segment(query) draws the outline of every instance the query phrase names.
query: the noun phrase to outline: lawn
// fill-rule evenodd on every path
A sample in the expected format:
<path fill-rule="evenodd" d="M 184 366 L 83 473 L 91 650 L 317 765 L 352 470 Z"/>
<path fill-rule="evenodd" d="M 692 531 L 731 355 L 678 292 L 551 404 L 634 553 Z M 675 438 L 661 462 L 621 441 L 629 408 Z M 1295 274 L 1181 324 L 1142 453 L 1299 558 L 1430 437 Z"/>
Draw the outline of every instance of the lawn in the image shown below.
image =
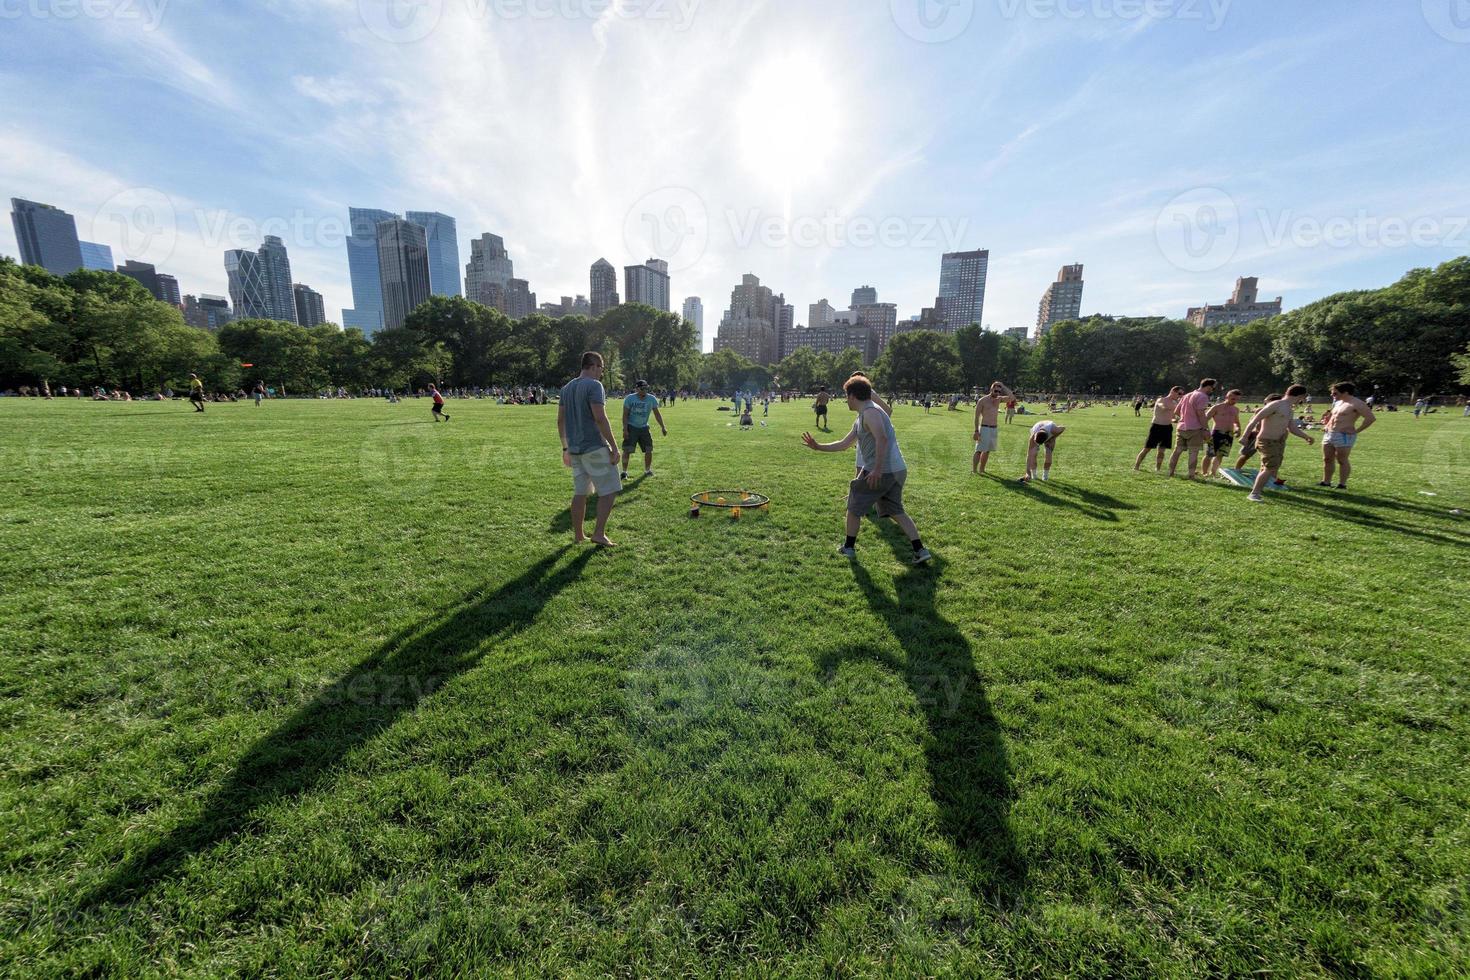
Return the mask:
<path fill-rule="evenodd" d="M 906 500 L 937 563 L 914 570 L 897 530 L 865 521 L 854 564 L 835 555 L 851 458 L 804 451 L 805 403 L 773 407 L 768 426 L 741 433 L 708 401 L 672 406 L 653 478 L 631 481 L 612 520 L 618 551 L 573 547 L 553 409 L 451 401 L 452 423 L 432 425 L 426 402 L 284 402 L 214 406 L 197 418 L 182 404 L 0 403 L 0 975 L 890 975 L 1437 976 L 1470 972 L 1470 522 L 1470 419 L 1391 415 L 1361 440 L 1351 491 L 1321 491 L 1318 451 L 1293 440 L 1284 473 L 1295 487 L 1252 507 L 1241 490 L 1132 472 L 1148 424 L 1126 408 L 1075 412 L 1049 484 L 1017 485 L 1026 429 L 1004 427 L 995 480 L 970 476 L 969 416 L 901 406 L 894 417 L 911 472 Z M 770 495 L 769 513 L 689 519 L 690 493 L 741 486 Z"/>

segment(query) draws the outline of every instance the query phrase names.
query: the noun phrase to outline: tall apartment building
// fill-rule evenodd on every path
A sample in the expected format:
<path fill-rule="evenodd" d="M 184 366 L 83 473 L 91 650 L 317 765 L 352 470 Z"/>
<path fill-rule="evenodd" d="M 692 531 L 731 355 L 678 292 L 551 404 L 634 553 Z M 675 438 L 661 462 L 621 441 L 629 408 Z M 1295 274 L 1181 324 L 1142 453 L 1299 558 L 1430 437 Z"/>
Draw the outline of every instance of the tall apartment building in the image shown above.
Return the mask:
<path fill-rule="evenodd" d="M 770 365 L 780 359 L 777 328 L 783 303 L 778 303 L 770 288 L 762 285 L 758 277 L 747 273 L 732 291 L 730 307 L 720 325 L 714 344 L 714 351 L 732 350 L 760 365 Z"/>
<path fill-rule="evenodd" d="M 378 223 L 377 230 L 377 246 L 383 298 L 383 329 L 397 329 L 403 327 L 409 314 L 431 296 L 426 232 L 422 226 L 397 217 Z"/>
<path fill-rule="evenodd" d="M 163 295 L 159 280 L 159 276 L 154 265 L 136 260 L 127 260 L 124 264 L 116 267 L 115 271 L 134 280 L 144 287 L 154 298 L 163 301 Z"/>
<path fill-rule="evenodd" d="M 255 252 L 239 249 L 226 251 L 224 260 L 232 306 L 238 318 L 264 318 L 296 323 L 296 316 L 288 254 L 283 242 L 278 236 L 265 236 L 263 244 Z"/>
<path fill-rule="evenodd" d="M 651 258 L 642 265 L 625 267 L 625 301 L 629 303 L 641 303 L 666 312 L 670 311 L 670 279 L 667 261 Z"/>
<path fill-rule="evenodd" d="M 696 333 L 698 348 L 702 352 L 705 348 L 704 319 L 704 309 L 702 299 L 697 296 L 686 297 L 682 307 L 682 316 L 685 321 L 690 323 L 694 326 Z"/>
<path fill-rule="evenodd" d="M 861 306 L 876 304 L 878 301 L 876 288 L 866 285 L 853 290 L 851 300 L 850 307 L 855 309 Z"/>
<path fill-rule="evenodd" d="M 942 258 L 938 300 L 935 308 L 948 332 L 952 333 L 962 327 L 982 323 L 989 255 L 988 249 L 967 252 L 945 253 Z"/>
<path fill-rule="evenodd" d="M 1190 308 L 1187 313 L 1187 319 L 1196 326 L 1205 329 L 1217 326 L 1242 324 L 1281 314 L 1284 300 L 1280 295 L 1274 301 L 1264 302 L 1259 301 L 1258 277 L 1237 278 L 1235 290 L 1229 301 L 1224 304 Z"/>
<path fill-rule="evenodd" d="M 327 322 L 324 309 L 324 300 L 322 295 L 307 285 L 296 283 L 293 287 L 293 298 L 299 324 L 304 327 L 313 327 Z"/>
<path fill-rule="evenodd" d="M 430 288 L 433 295 L 450 297 L 463 295 L 461 291 L 459 253 L 457 238 L 457 223 L 453 217 L 436 212 L 405 211 L 405 219 L 425 228 L 430 276 Z"/>
<path fill-rule="evenodd" d="M 898 331 L 897 305 L 889 303 L 875 302 L 854 306 L 852 310 L 856 324 L 869 330 L 871 335 L 872 354 L 864 363 L 870 363 L 882 354 Z"/>
<path fill-rule="evenodd" d="M 465 269 L 465 288 L 467 298 L 476 303 L 505 311 L 511 282 L 514 276 L 513 261 L 509 258 L 501 236 L 486 233 L 471 241 L 471 258 Z"/>
<path fill-rule="evenodd" d="M 357 327 L 369 336 L 383 327 L 383 299 L 378 252 L 377 227 L 380 222 L 397 218 L 394 213 L 377 209 L 349 208 L 349 235 L 346 241 L 350 279 L 354 306 L 352 310 L 343 309 L 343 327 Z"/>
<path fill-rule="evenodd" d="M 826 325 L 833 322 L 835 311 L 827 299 L 823 298 L 816 303 L 809 305 L 808 329 Z"/>
<path fill-rule="evenodd" d="M 95 271 L 115 271 L 113 256 L 110 246 L 103 244 L 83 241 L 79 242 L 82 259 L 82 268 Z"/>
<path fill-rule="evenodd" d="M 158 297 L 160 301 L 176 308 L 181 307 L 182 300 L 180 288 L 177 279 L 173 275 L 164 273 L 157 273 L 157 280 L 159 291 Z"/>
<path fill-rule="evenodd" d="M 1036 329 L 1037 337 L 1047 334 L 1055 323 L 1080 319 L 1083 290 L 1083 264 L 1074 264 L 1061 267 L 1055 282 L 1049 285 L 1040 302 Z"/>
<path fill-rule="evenodd" d="M 182 305 L 185 322 L 197 328 L 211 331 L 215 331 L 232 320 L 229 303 L 224 297 L 205 294 L 196 297 L 192 295 L 184 295 Z"/>
<path fill-rule="evenodd" d="M 590 300 L 592 316 L 596 317 L 621 304 L 617 289 L 617 276 L 615 268 L 604 258 L 599 258 L 590 268 Z"/>
<path fill-rule="evenodd" d="M 43 267 L 57 276 L 64 276 L 83 267 L 82 252 L 73 215 L 51 205 L 13 198 L 11 217 L 23 264 Z"/>
<path fill-rule="evenodd" d="M 512 278 L 507 289 L 505 303 L 503 310 L 510 319 L 515 320 L 523 319 L 536 311 L 536 294 L 530 290 L 528 280 Z"/>

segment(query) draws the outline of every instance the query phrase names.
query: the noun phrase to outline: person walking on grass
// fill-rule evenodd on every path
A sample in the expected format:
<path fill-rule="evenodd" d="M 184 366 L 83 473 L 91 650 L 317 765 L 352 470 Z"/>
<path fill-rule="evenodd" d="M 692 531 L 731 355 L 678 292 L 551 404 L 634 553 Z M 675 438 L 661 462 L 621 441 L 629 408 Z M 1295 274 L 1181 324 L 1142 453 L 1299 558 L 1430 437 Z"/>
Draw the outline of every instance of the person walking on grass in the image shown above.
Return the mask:
<path fill-rule="evenodd" d="M 1012 393 L 1006 404 L 1006 423 L 1011 424 L 1017 412 L 1018 404 L 1018 397 Z"/>
<path fill-rule="evenodd" d="M 1140 471 L 1143 464 L 1149 453 L 1156 450 L 1156 472 L 1161 472 L 1166 451 L 1174 447 L 1173 424 L 1177 416 L 1178 403 L 1184 394 L 1182 387 L 1174 386 L 1167 395 L 1156 400 L 1154 404 L 1152 420 L 1145 446 L 1136 458 L 1135 471 Z"/>
<path fill-rule="evenodd" d="M 1246 429 L 1257 431 L 1256 447 L 1261 456 L 1261 468 L 1255 480 L 1248 500 L 1254 503 L 1264 502 L 1262 491 L 1268 482 L 1276 479 L 1283 462 L 1288 433 L 1294 434 L 1312 446 L 1314 439 L 1305 434 L 1295 416 L 1293 409 L 1307 398 L 1307 388 L 1298 384 L 1288 388 L 1285 397 L 1269 402 L 1253 417 Z"/>
<path fill-rule="evenodd" d="M 445 402 L 443 395 L 432 382 L 428 387 L 432 397 L 432 420 L 437 423 L 441 418 L 447 423 L 451 417 L 443 412 Z"/>
<path fill-rule="evenodd" d="M 1222 461 L 1241 432 L 1239 402 L 1242 392 L 1233 389 L 1226 394 L 1224 401 L 1210 408 L 1204 417 L 1213 427 L 1205 458 L 1204 477 L 1219 476 Z"/>
<path fill-rule="evenodd" d="M 1170 460 L 1169 475 L 1174 478 L 1180 458 L 1187 452 L 1189 457 L 1188 479 L 1193 480 L 1197 478 L 1199 457 L 1210 439 L 1205 416 L 1217 383 L 1214 378 L 1203 379 L 1198 389 L 1182 397 L 1178 404 L 1178 442 Z"/>
<path fill-rule="evenodd" d="M 604 368 L 603 358 L 598 352 L 587 352 L 582 356 L 582 373 L 563 387 L 559 401 L 557 423 L 562 445 L 563 465 L 573 470 L 574 485 L 571 512 L 574 541 L 580 543 L 585 540 L 583 529 L 587 495 L 594 490 L 598 496 L 595 528 L 590 540 L 602 548 L 616 547 L 606 534 L 606 525 L 622 486 L 618 469 L 620 454 L 605 412 L 606 393 L 601 381 Z"/>
<path fill-rule="evenodd" d="M 1014 399 L 1014 393 L 1000 381 L 995 381 L 985 395 L 978 399 L 976 404 L 974 440 L 976 444 L 972 465 L 972 475 L 985 475 L 990 455 L 998 448 L 998 435 L 999 413 L 1002 400 Z"/>
<path fill-rule="evenodd" d="M 856 558 L 855 548 L 861 518 L 871 507 L 877 505 L 879 518 L 891 518 L 900 526 L 911 543 L 914 565 L 923 565 L 932 560 L 932 555 L 924 546 L 914 523 L 904 510 L 902 496 L 907 477 L 907 470 L 889 414 L 874 404 L 871 383 L 864 377 L 852 377 L 843 385 L 848 407 L 857 415 L 852 430 L 840 442 L 819 444 L 809 432 L 803 433 L 802 440 L 807 447 L 819 452 L 842 452 L 856 444 L 861 467 L 856 478 L 850 482 L 846 516 L 846 538 L 838 553 L 847 558 Z"/>
<path fill-rule="evenodd" d="M 1048 481 L 1053 461 L 1054 451 L 1058 438 L 1065 433 L 1067 427 L 1057 425 L 1054 421 L 1045 420 L 1037 423 L 1032 427 L 1029 439 L 1025 474 L 1021 477 L 1019 482 L 1028 483 L 1035 478 L 1039 453 L 1044 449 L 1045 457 L 1041 478 L 1043 482 Z"/>
<path fill-rule="evenodd" d="M 253 387 L 253 396 L 255 407 L 259 408 L 266 393 L 266 389 L 263 380 L 258 380 Z"/>
<path fill-rule="evenodd" d="M 190 386 L 189 401 L 193 404 L 196 413 L 201 413 L 205 412 L 204 386 L 202 380 L 195 374 L 190 373 Z"/>
<path fill-rule="evenodd" d="M 831 431 L 828 425 L 828 407 L 830 400 L 830 396 L 827 385 L 821 385 L 814 401 L 815 424 L 818 429 L 827 432 Z"/>
<path fill-rule="evenodd" d="M 1377 421 L 1372 408 L 1355 395 L 1355 386 L 1348 382 L 1339 382 L 1331 387 L 1333 403 L 1326 422 L 1323 441 L 1324 477 L 1319 486 L 1326 488 L 1333 487 L 1334 470 L 1341 470 L 1337 489 L 1346 490 L 1351 472 L 1350 455 L 1360 434 Z"/>
<path fill-rule="evenodd" d="M 623 404 L 623 441 L 622 445 L 623 469 L 619 479 L 626 480 L 628 476 L 626 469 L 635 449 L 641 449 L 644 456 L 645 468 L 644 477 L 652 477 L 653 442 L 649 422 L 650 413 L 660 426 L 662 435 L 667 438 L 667 429 L 659 410 L 660 403 L 657 397 L 649 393 L 647 381 L 640 380 L 635 383 L 635 392 L 625 398 Z"/>

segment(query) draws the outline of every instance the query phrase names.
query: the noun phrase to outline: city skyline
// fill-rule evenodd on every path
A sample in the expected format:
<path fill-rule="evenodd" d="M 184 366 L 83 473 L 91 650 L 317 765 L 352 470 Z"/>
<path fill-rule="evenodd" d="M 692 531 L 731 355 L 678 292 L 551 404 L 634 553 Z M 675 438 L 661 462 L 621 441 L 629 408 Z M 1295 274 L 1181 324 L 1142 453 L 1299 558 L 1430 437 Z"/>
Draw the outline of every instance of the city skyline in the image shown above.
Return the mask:
<path fill-rule="evenodd" d="M 845 11 L 836 21 L 817 3 L 752 3 L 735 8 L 700 5 L 687 25 L 634 17 L 476 18 L 466 5 L 444 4 L 432 31 L 394 35 L 353 4 L 242 9 L 169 7 L 156 25 L 99 19 L 14 18 L 0 42 L 11 103 L 0 167 L 3 194 L 51 203 L 76 215 L 79 239 L 110 246 L 116 264 L 138 259 L 170 271 L 190 294 L 226 292 L 218 255 L 280 234 L 301 277 L 323 293 L 329 313 L 353 308 L 345 242 L 350 201 L 406 201 L 458 218 L 458 254 L 489 228 L 510 243 L 523 277 L 546 296 L 586 293 L 588 264 L 603 255 L 619 270 L 653 255 L 670 262 L 673 308 L 687 295 L 720 296 L 747 269 L 781 286 L 797 309 L 872 282 L 906 319 L 934 302 L 934 270 L 943 252 L 991 249 L 984 322 L 998 331 L 1035 323 L 1038 292 L 1065 260 L 1089 265 L 1087 309 L 1174 317 L 1223 297 L 1218 283 L 1257 273 L 1295 307 L 1336 291 L 1377 286 L 1466 252 L 1470 197 L 1456 171 L 1470 140 L 1453 122 L 1468 50 L 1420 11 L 1349 3 L 1327 18 L 1257 0 L 1232 2 L 1217 22 L 1182 15 L 1047 16 L 1028 5 L 974 8 L 950 39 L 922 35 L 889 4 Z M 143 103 L 181 135 L 140 142 L 129 136 Z M 518 78 L 527 96 L 484 110 L 483 95 L 502 76 Z M 267 56 L 220 49 L 214 38 L 250 35 L 274 42 Z M 92 99 L 61 101 L 68 71 L 84 63 Z M 1388 57 L 1398 67 L 1369 81 L 1358 65 Z M 682 79 L 654 93 L 638 84 L 650 71 Z M 11 228 L 0 223 L 0 253 L 20 256 Z M 863 72 L 843 66 L 842 52 L 863 50 Z M 728 112 L 704 92 L 737 92 Z M 1138 128 L 1139 117 L 1170 119 L 1169 128 Z M 1247 140 L 1225 135 L 1227 121 L 1249 132 Z"/>

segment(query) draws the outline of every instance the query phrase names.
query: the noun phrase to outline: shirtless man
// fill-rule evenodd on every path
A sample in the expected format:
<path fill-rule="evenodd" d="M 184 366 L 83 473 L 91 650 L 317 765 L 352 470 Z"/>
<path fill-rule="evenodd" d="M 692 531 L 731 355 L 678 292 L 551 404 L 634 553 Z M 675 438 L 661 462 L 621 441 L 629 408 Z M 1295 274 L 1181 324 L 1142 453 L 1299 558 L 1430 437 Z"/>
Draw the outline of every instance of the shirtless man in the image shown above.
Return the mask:
<path fill-rule="evenodd" d="M 1144 449 L 1138 454 L 1135 465 L 1135 471 L 1139 470 L 1150 451 L 1157 450 L 1156 472 L 1162 471 L 1165 452 L 1173 447 L 1173 424 L 1176 418 L 1179 401 L 1185 394 L 1181 386 L 1174 386 L 1167 395 L 1155 401 L 1149 435 Z"/>
<path fill-rule="evenodd" d="M 822 384 L 814 401 L 815 425 L 823 431 L 830 431 L 827 426 L 828 408 L 830 397 L 827 386 Z"/>
<path fill-rule="evenodd" d="M 1295 417 L 1293 409 L 1307 398 L 1307 388 L 1298 384 L 1288 388 L 1285 397 L 1268 403 L 1252 419 L 1246 430 L 1255 429 L 1258 433 L 1256 446 L 1261 456 L 1262 463 L 1248 500 L 1255 503 L 1265 502 L 1261 492 L 1269 481 L 1275 480 L 1283 461 L 1288 434 L 1294 434 L 1312 446 L 1314 440 L 1304 432 Z"/>
<path fill-rule="evenodd" d="M 1231 390 L 1226 395 L 1224 401 L 1210 408 L 1206 414 L 1206 421 L 1212 425 L 1211 441 L 1206 449 L 1204 477 L 1219 476 L 1221 461 L 1229 451 L 1237 437 L 1241 434 L 1239 399 L 1242 393 L 1238 390 Z"/>
<path fill-rule="evenodd" d="M 1371 406 L 1355 396 L 1355 385 L 1340 381 L 1331 388 L 1333 403 L 1325 428 L 1323 443 L 1324 465 L 1324 479 L 1318 486 L 1331 488 L 1335 469 L 1340 467 L 1340 480 L 1336 489 L 1347 489 L 1351 470 L 1350 455 L 1359 435 L 1377 421 Z"/>
<path fill-rule="evenodd" d="M 975 452 L 972 463 L 972 474 L 984 475 L 987 467 L 990 454 L 998 448 L 998 434 L 999 412 L 1002 401 L 1013 399 L 1015 394 L 1000 381 L 994 381 L 987 394 L 977 400 L 974 437 L 976 444 Z"/>
<path fill-rule="evenodd" d="M 1174 477 L 1180 458 L 1187 452 L 1189 457 L 1188 479 L 1196 480 L 1200 451 L 1206 449 L 1209 442 L 1209 434 L 1205 417 L 1209 407 L 1210 400 L 1217 383 L 1214 378 L 1203 379 L 1198 389 L 1182 397 L 1178 404 L 1178 442 L 1170 461 L 1169 476 Z"/>

